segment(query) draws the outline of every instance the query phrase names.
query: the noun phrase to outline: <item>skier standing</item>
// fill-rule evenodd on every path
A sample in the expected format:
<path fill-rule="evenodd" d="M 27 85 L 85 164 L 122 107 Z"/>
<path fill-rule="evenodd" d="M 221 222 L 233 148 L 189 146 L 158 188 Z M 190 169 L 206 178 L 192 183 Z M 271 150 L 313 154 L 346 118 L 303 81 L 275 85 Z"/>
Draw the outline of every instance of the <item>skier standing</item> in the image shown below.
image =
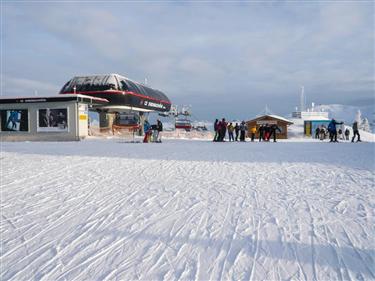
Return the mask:
<path fill-rule="evenodd" d="M 220 127 L 220 141 L 224 141 L 226 133 L 227 127 L 227 121 L 226 123 L 225 118 L 222 118 L 222 119 Z"/>
<path fill-rule="evenodd" d="M 144 126 L 144 137 L 143 141 L 144 143 L 148 143 L 152 132 L 151 129 L 151 127 L 148 121 L 146 120 L 145 119 Z"/>
<path fill-rule="evenodd" d="M 261 124 L 258 130 L 259 132 L 259 142 L 261 142 L 262 138 L 264 141 L 264 126 L 262 125 Z"/>
<path fill-rule="evenodd" d="M 324 140 L 326 137 L 326 130 L 324 126 L 322 126 L 320 130 L 320 140 Z"/>
<path fill-rule="evenodd" d="M 320 130 L 318 126 L 315 131 L 315 139 L 319 139 Z"/>
<path fill-rule="evenodd" d="M 344 140 L 343 133 L 342 129 L 340 128 L 338 131 L 338 135 L 339 139 Z"/>
<path fill-rule="evenodd" d="M 277 135 L 276 131 L 282 132 L 281 131 L 281 129 L 276 125 L 278 124 L 273 124 L 272 126 L 271 124 L 270 131 L 270 135 L 269 139 L 273 134 L 273 141 L 276 142 L 276 133 Z"/>
<path fill-rule="evenodd" d="M 231 122 L 228 126 L 228 131 L 229 141 L 234 141 L 234 135 L 233 137 L 234 127 L 232 123 Z"/>
<path fill-rule="evenodd" d="M 256 131 L 256 126 L 254 126 L 252 127 L 250 133 L 251 131 L 251 141 L 254 142 Z"/>
<path fill-rule="evenodd" d="M 220 142 L 222 138 L 222 121 L 219 120 L 217 124 L 217 135 L 218 133 L 217 140 L 215 141 Z"/>
<path fill-rule="evenodd" d="M 218 141 L 219 136 L 218 125 L 219 121 L 217 118 L 214 123 L 214 129 L 215 133 L 213 141 L 215 142 Z"/>
<path fill-rule="evenodd" d="M 344 133 L 345 134 L 345 138 L 348 142 L 350 136 L 350 132 L 348 128 L 347 127 Z"/>
<path fill-rule="evenodd" d="M 264 139 L 265 141 L 269 141 L 270 135 L 270 128 L 267 122 L 264 127 Z"/>
<path fill-rule="evenodd" d="M 353 132 L 352 142 L 354 142 L 355 137 L 357 136 L 357 142 L 361 142 L 360 137 L 360 136 L 358 128 L 358 123 L 359 122 L 355 121 L 352 126 Z"/>
<path fill-rule="evenodd" d="M 245 121 L 242 121 L 240 127 L 240 141 L 244 142 L 245 140 L 245 136 L 247 128 L 246 127 Z"/>
<path fill-rule="evenodd" d="M 336 125 L 339 125 L 344 123 L 342 122 L 338 122 L 334 119 L 332 119 L 328 126 L 328 129 L 330 137 L 330 142 L 338 142 L 337 139 L 337 132 Z"/>
<path fill-rule="evenodd" d="M 163 130 L 163 125 L 162 123 L 158 118 L 157 123 L 157 135 L 156 142 L 160 142 L 161 144 L 161 133 Z"/>
<path fill-rule="evenodd" d="M 238 124 L 237 122 L 234 128 L 235 130 L 235 136 L 236 134 L 235 141 L 238 141 L 239 134 L 240 128 Z"/>

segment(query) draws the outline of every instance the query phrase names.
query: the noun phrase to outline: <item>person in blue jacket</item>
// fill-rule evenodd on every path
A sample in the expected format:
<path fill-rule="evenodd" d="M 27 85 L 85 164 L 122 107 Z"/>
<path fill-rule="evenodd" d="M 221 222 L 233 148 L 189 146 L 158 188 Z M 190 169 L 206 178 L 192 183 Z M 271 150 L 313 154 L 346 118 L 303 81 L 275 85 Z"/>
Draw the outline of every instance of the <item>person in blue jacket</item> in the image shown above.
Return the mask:
<path fill-rule="evenodd" d="M 145 119 L 144 126 L 144 137 L 143 141 L 144 143 L 148 143 L 150 138 L 151 132 L 151 127 L 148 121 L 146 120 Z"/>
<path fill-rule="evenodd" d="M 330 138 L 330 142 L 338 142 L 337 139 L 337 130 L 336 125 L 340 125 L 344 123 L 342 122 L 338 122 L 334 119 L 332 119 L 328 126 L 328 129 Z"/>

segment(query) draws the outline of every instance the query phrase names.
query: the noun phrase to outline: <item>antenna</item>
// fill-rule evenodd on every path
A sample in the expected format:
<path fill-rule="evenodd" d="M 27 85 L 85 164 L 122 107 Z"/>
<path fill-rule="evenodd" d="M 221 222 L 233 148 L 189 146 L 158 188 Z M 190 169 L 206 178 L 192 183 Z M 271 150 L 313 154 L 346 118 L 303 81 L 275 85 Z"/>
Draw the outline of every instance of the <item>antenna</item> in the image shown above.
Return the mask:
<path fill-rule="evenodd" d="M 265 113 L 266 115 L 270 114 L 270 110 L 267 104 L 265 107 Z"/>
<path fill-rule="evenodd" d="M 264 110 L 257 114 L 256 116 L 267 115 L 274 115 L 274 114 L 270 109 L 267 104 L 266 106 L 265 104 L 265 106 Z"/>
<path fill-rule="evenodd" d="M 300 101 L 300 109 L 301 113 L 303 111 L 305 111 L 305 99 L 304 90 L 304 86 L 301 86 L 301 90 Z"/>

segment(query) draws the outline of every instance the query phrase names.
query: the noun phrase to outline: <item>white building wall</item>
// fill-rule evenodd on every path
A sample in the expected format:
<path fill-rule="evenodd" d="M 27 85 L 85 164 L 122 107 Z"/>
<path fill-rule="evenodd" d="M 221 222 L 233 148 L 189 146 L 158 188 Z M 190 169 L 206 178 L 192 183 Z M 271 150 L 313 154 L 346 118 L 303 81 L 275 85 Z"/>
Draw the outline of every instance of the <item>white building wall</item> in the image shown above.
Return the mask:
<path fill-rule="evenodd" d="M 80 120 L 79 113 L 79 105 L 85 103 L 78 103 L 75 101 L 69 101 L 65 102 L 52 102 L 30 103 L 22 103 L 0 104 L 0 110 L 23 109 L 28 109 L 28 132 L 1 131 L 0 127 L 0 137 L 1 141 L 76 141 L 87 136 L 88 134 L 88 118 Z M 52 109 L 67 108 L 67 114 L 68 118 L 67 123 L 67 131 L 61 132 L 47 132 L 38 130 L 38 110 L 47 108 Z"/>

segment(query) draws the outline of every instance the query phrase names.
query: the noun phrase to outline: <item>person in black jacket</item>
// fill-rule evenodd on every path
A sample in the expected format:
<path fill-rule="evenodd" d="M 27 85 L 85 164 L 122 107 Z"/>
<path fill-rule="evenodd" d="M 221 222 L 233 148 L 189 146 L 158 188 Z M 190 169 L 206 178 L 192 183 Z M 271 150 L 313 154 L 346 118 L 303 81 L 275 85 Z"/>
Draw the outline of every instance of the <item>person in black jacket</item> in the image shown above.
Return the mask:
<path fill-rule="evenodd" d="M 219 135 L 218 125 L 219 121 L 217 118 L 214 123 L 214 127 L 215 135 L 213 140 L 214 142 L 218 141 Z"/>
<path fill-rule="evenodd" d="M 353 132 L 352 142 L 354 142 L 355 137 L 357 136 L 357 142 L 361 142 L 360 137 L 360 136 L 358 128 L 358 123 L 359 122 L 355 121 L 352 126 Z"/>
<path fill-rule="evenodd" d="M 315 139 L 319 139 L 320 132 L 320 128 L 318 126 L 315 131 Z"/>
<path fill-rule="evenodd" d="M 157 132 L 157 137 L 156 141 L 161 143 L 161 133 L 163 130 L 163 125 L 162 123 L 158 118 L 157 123 L 157 128 L 158 134 Z"/>
<path fill-rule="evenodd" d="M 264 139 L 264 126 L 262 125 L 261 124 L 258 130 L 259 132 L 259 142 L 263 141 L 261 140 Z"/>
<path fill-rule="evenodd" d="M 245 141 L 246 133 L 247 128 L 246 125 L 245 121 L 242 121 L 240 127 L 240 141 L 243 142 Z"/>
<path fill-rule="evenodd" d="M 238 140 L 239 135 L 240 127 L 237 122 L 234 128 L 235 130 L 235 136 L 236 134 L 235 139 L 235 141 L 239 141 Z"/>
<path fill-rule="evenodd" d="M 273 141 L 276 142 L 276 133 L 277 135 L 276 131 L 281 132 L 281 130 L 276 124 L 272 124 L 274 125 L 271 125 L 270 130 L 270 139 L 273 134 Z"/>

